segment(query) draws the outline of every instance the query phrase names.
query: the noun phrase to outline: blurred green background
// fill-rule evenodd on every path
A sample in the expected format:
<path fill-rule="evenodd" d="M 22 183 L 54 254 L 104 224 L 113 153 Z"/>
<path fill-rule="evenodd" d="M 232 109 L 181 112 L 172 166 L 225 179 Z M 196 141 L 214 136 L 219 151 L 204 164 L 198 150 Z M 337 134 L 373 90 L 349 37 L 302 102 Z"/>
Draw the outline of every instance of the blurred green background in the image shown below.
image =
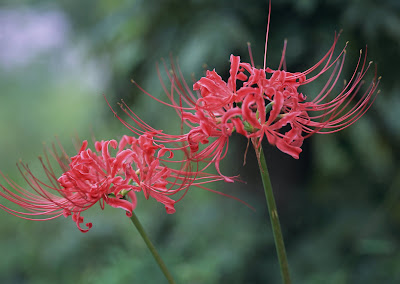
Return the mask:
<path fill-rule="evenodd" d="M 226 79 L 229 71 L 229 55 L 233 53 L 248 62 L 247 42 L 251 42 L 256 64 L 262 66 L 267 14 L 267 1 L 211 0 L 118 1 L 102 0 L 18 1 L 2 0 L 0 8 L 0 170 L 21 182 L 14 163 L 21 158 L 40 173 L 36 157 L 42 153 L 42 143 L 51 144 L 57 135 L 68 152 L 73 154 L 72 138 L 77 135 L 82 139 L 112 139 L 130 133 L 114 118 L 103 97 L 103 93 L 113 106 L 122 98 L 152 126 L 172 132 L 179 128 L 179 121 L 172 111 L 144 95 L 130 81 L 131 77 L 152 94 L 164 98 L 156 72 L 156 62 L 171 55 L 177 58 L 187 80 L 203 76 L 205 68 L 214 69 Z M 316 135 L 306 140 L 299 160 L 295 160 L 268 145 L 264 146 L 275 192 L 294 283 L 400 283 L 400 118 L 400 83 L 398 79 L 400 62 L 400 2 L 396 0 L 357 0 L 347 1 L 286 0 L 273 2 L 267 64 L 273 68 L 278 65 L 284 38 L 288 39 L 287 62 L 289 71 L 302 71 L 316 63 L 331 45 L 335 31 L 344 30 L 338 45 L 338 51 L 350 40 L 344 74 L 351 74 L 360 49 L 368 45 L 368 58 L 378 64 L 378 73 L 383 76 L 380 88 L 382 92 L 366 115 L 350 128 L 332 135 Z M 224 174 L 239 174 L 246 183 L 214 184 L 213 188 L 240 198 L 255 207 L 255 212 L 236 201 L 195 188 L 178 204 L 174 215 L 168 215 L 160 204 L 140 198 L 136 213 L 179 283 L 280 283 L 280 275 L 256 159 L 250 148 L 245 167 L 242 162 L 247 140 L 234 135 L 228 157 L 221 164 Z M 103 212 L 96 206 L 84 214 L 85 220 L 93 222 L 94 226 L 89 233 L 83 235 L 69 217 L 43 222 L 24 221 L 0 211 L 0 283 L 166 283 L 142 240 L 123 211 L 108 208 Z M 323 86 L 323 82 L 317 82 L 306 91 L 310 98 Z"/>

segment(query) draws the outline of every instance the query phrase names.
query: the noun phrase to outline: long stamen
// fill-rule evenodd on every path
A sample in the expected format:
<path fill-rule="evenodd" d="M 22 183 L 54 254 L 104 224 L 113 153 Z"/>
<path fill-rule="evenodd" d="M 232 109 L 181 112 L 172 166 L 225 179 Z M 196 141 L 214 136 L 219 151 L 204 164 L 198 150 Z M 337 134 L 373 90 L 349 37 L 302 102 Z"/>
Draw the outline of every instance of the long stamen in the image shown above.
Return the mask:
<path fill-rule="evenodd" d="M 265 70 L 266 68 L 266 63 L 267 49 L 269 33 L 270 20 L 271 14 L 271 0 L 269 2 L 269 9 L 267 25 L 266 38 L 265 44 L 264 59 L 263 69 Z"/>

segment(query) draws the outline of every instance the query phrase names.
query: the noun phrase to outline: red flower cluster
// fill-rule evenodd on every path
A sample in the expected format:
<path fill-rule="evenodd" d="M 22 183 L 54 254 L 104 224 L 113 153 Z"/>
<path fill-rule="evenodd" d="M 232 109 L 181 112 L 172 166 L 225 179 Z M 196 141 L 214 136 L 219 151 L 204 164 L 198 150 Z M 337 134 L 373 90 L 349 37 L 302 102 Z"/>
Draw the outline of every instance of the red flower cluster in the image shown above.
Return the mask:
<path fill-rule="evenodd" d="M 240 57 L 231 55 L 230 60 L 231 66 L 227 83 L 214 70 L 206 72 L 206 76 L 194 83 L 193 88 L 189 87 L 180 70 L 171 60 L 172 73 L 164 63 L 164 67 L 172 87 L 167 88 L 159 75 L 162 86 L 171 103 L 164 102 L 151 95 L 133 81 L 140 90 L 157 101 L 174 108 L 180 117 L 183 125 L 190 127 L 188 131 L 180 135 L 169 135 L 159 132 L 156 139 L 161 143 L 169 142 L 183 143 L 182 149 L 188 148 L 190 160 L 206 162 L 205 169 L 213 163 L 220 175 L 228 182 L 233 180 L 220 173 L 220 162 L 226 155 L 229 143 L 229 138 L 234 131 L 251 140 L 255 148 L 259 148 L 265 136 L 269 143 L 294 158 L 298 159 L 304 139 L 315 133 L 332 133 L 348 127 L 360 118 L 370 107 L 379 91 L 376 92 L 380 79 L 375 76 L 362 95 L 358 94 L 362 85 L 365 83 L 363 79 L 373 62 L 366 63 L 367 53 L 363 57 L 361 52 L 354 72 L 350 79 L 342 88 L 336 87 L 341 74 L 346 54 L 346 45 L 337 57 L 333 57 L 339 35 L 335 35 L 332 46 L 321 60 L 306 71 L 292 73 L 284 70 L 286 41 L 278 70 L 267 67 L 260 69 L 254 67 L 251 51 L 249 48 L 251 63 L 241 62 Z M 299 89 L 317 79 L 326 72 L 331 72 L 322 90 L 310 101 Z M 146 131 L 155 131 L 147 125 L 130 109 L 125 105 L 123 109 L 134 122 L 133 126 L 114 113 L 134 134 L 140 134 L 142 128 Z M 206 145 L 200 151 L 200 144 Z"/>
<path fill-rule="evenodd" d="M 196 145 L 212 136 L 227 137 L 234 131 L 252 139 L 257 149 L 265 135 L 270 144 L 275 145 L 282 151 L 298 159 L 304 138 L 314 133 L 330 133 L 338 131 L 351 125 L 367 111 L 374 99 L 373 95 L 378 85 L 376 77 L 364 93 L 353 106 L 349 107 L 350 102 L 354 99 L 362 84 L 362 80 L 370 65 L 366 63 L 366 56 L 361 62 L 361 55 L 354 74 L 346 85 L 333 98 L 329 98 L 335 84 L 338 80 L 344 62 L 345 50 L 332 62 L 332 55 L 337 38 L 330 50 L 321 61 L 307 71 L 299 73 L 292 73 L 282 70 L 258 69 L 248 63 L 240 63 L 240 57 L 231 55 L 231 63 L 230 76 L 226 84 L 215 71 L 207 71 L 206 77 L 202 78 L 194 84 L 193 89 L 200 90 L 200 97 L 197 101 L 194 114 L 185 113 L 183 118 L 199 125 L 192 128 L 188 137 L 189 143 Z M 312 101 L 306 101 L 306 96 L 299 92 L 298 88 L 311 82 L 332 67 L 331 76 L 321 92 Z M 321 71 L 312 77 L 307 79 L 306 75 L 320 66 L 327 59 Z M 241 87 L 237 88 L 237 80 L 241 83 Z M 190 148 L 196 151 L 196 146 Z"/>
<path fill-rule="evenodd" d="M 118 142 L 114 140 L 95 142 L 95 152 L 87 148 L 88 143 L 84 141 L 77 155 L 70 158 L 62 151 L 62 157 L 58 157 L 55 152 L 50 152 L 57 160 L 64 172 L 58 179 L 53 170 L 46 153 L 46 163 L 41 160 L 44 171 L 50 181 L 46 183 L 36 178 L 27 165 L 21 164 L 20 170 L 28 184 L 36 193 L 26 190 L 2 174 L 12 190 L 2 185 L 4 192 L 0 192 L 1 196 L 25 209 L 25 211 L 17 211 L 0 204 L 2 209 L 16 216 L 30 220 L 48 220 L 63 216 L 67 217 L 71 215 L 73 220 L 82 232 L 86 232 L 92 227 L 92 223 L 86 223 L 87 229 L 82 229 L 83 218 L 80 214 L 98 202 L 103 210 L 106 203 L 112 207 L 125 209 L 127 216 L 131 216 L 137 202 L 135 192 L 143 192 L 146 199 L 152 197 L 165 206 L 167 213 L 175 213 L 175 201 L 168 196 L 187 189 L 192 185 L 201 187 L 204 183 L 216 180 L 221 180 L 221 178 L 190 171 L 189 162 L 183 162 L 180 169 L 176 170 L 163 164 L 174 157 L 173 151 L 153 141 L 153 133 L 145 133 L 137 138 L 125 136 Z M 116 152 L 115 155 L 111 155 L 110 150 Z M 68 163 L 63 162 L 65 159 Z"/>
<path fill-rule="evenodd" d="M 254 147 L 258 150 L 265 135 L 270 144 L 297 159 L 302 151 L 301 147 L 304 139 L 315 133 L 332 133 L 348 127 L 360 118 L 370 107 L 379 91 L 376 92 L 380 79 L 375 76 L 363 94 L 359 95 L 360 88 L 365 83 L 363 79 L 373 62 L 366 63 L 366 51 L 363 57 L 361 51 L 355 71 L 348 82 L 339 90 L 335 89 L 342 70 L 346 54 L 346 45 L 337 57 L 333 56 L 339 35 L 335 36 L 333 44 L 322 59 L 306 71 L 293 73 L 281 69 L 285 64 L 286 41 L 278 69 L 265 68 L 259 69 L 254 67 L 254 63 L 241 62 L 240 57 L 231 55 L 230 60 L 231 66 L 227 83 L 214 70 L 206 72 L 206 76 L 197 81 L 193 86 L 194 94 L 185 81 L 179 68 L 172 63 L 172 74 L 168 74 L 171 85 L 171 91 L 162 84 L 171 104 L 162 102 L 176 109 L 183 123 L 189 127 L 189 131 L 179 137 L 177 141 L 186 140 L 191 152 L 191 159 L 197 161 L 207 161 L 214 164 L 220 174 L 219 163 L 225 156 L 232 133 L 236 132 L 252 140 Z M 317 79 L 327 72 L 331 73 L 321 91 L 310 100 L 298 89 Z M 199 150 L 199 144 L 206 144 L 205 149 Z M 138 86 L 146 95 L 151 95 Z M 176 93 L 180 99 L 174 98 Z M 209 138 L 215 138 L 211 143 Z M 231 181 L 226 176 L 224 180 Z M 181 103 L 187 104 L 184 108 Z"/>

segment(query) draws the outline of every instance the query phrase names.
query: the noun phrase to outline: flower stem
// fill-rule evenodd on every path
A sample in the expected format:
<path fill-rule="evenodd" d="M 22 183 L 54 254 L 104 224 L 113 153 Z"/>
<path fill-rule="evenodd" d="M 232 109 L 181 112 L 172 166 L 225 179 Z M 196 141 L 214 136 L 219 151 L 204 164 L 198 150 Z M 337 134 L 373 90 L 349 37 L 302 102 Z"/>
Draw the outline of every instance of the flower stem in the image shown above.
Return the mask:
<path fill-rule="evenodd" d="M 134 212 L 132 212 L 132 217 L 130 218 L 148 247 L 153 256 L 163 273 L 170 284 L 174 284 L 176 283 L 167 268 L 165 264 L 158 253 L 156 249 L 152 243 L 144 230 L 143 226 L 142 226 Z"/>
<path fill-rule="evenodd" d="M 256 151 L 259 158 L 259 163 L 260 171 L 265 192 L 268 208 L 269 213 L 272 226 L 273 234 L 281 272 L 282 279 L 284 284 L 289 284 L 291 283 L 287 258 L 286 254 L 285 247 L 280 225 L 279 219 L 274 196 L 270 179 L 267 166 L 262 147 L 261 146 Z"/>

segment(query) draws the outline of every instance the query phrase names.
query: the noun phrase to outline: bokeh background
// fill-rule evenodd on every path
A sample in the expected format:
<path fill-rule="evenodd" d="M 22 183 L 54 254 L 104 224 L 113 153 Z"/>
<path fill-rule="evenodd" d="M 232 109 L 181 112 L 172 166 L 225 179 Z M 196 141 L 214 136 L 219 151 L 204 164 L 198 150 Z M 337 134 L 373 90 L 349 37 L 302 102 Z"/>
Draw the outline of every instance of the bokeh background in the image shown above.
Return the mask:
<path fill-rule="evenodd" d="M 15 180 L 23 183 L 14 164 L 21 158 L 41 175 L 37 157 L 42 151 L 44 141 L 48 146 L 58 138 L 69 153 L 74 154 L 73 137 L 107 139 L 117 138 L 129 133 L 112 114 L 102 95 L 114 105 L 122 98 L 151 125 L 171 132 L 179 129 L 179 121 L 172 111 L 144 95 L 129 80 L 133 78 L 154 95 L 164 98 L 156 72 L 156 63 L 171 55 L 178 60 L 187 80 L 203 77 L 205 68 L 214 69 L 226 79 L 229 71 L 229 54 L 240 55 L 244 61 L 249 60 L 246 43 L 251 42 L 256 64 L 262 65 L 267 15 L 267 1 L 211 0 L 180 1 L 176 0 L 150 1 L 1 0 L 0 8 L 0 169 Z M 338 51 L 349 41 L 343 79 L 352 74 L 360 49 L 368 45 L 368 60 L 374 60 L 382 77 L 381 93 L 368 113 L 352 127 L 333 135 L 316 135 L 306 140 L 299 160 L 295 160 L 268 145 L 264 145 L 274 187 L 294 283 L 400 283 L 400 121 L 399 117 L 400 101 L 400 2 L 396 0 L 354 0 L 350 1 L 285 0 L 273 1 L 267 65 L 277 67 L 284 39 L 288 39 L 287 60 L 289 71 L 302 71 L 316 63 L 331 45 L 335 31 L 344 30 L 338 45 Z M 235 200 L 195 188 L 178 204 L 174 215 L 167 215 L 162 205 L 140 198 L 136 213 L 179 283 L 280 283 L 279 269 L 255 155 L 250 151 L 243 167 L 243 159 L 247 141 L 243 137 L 233 136 L 229 154 L 221 166 L 225 174 L 238 175 L 247 183 L 215 183 L 212 188 L 238 197 L 254 207 L 255 212 Z M 163 277 L 142 240 L 123 211 L 112 209 L 101 210 L 96 206 L 83 215 L 95 225 L 88 234 L 82 234 L 70 219 L 61 218 L 46 222 L 25 221 L 0 211 L 0 283 L 165 283 Z M 317 82 L 306 91 L 310 98 L 323 86 L 323 82 Z"/>

